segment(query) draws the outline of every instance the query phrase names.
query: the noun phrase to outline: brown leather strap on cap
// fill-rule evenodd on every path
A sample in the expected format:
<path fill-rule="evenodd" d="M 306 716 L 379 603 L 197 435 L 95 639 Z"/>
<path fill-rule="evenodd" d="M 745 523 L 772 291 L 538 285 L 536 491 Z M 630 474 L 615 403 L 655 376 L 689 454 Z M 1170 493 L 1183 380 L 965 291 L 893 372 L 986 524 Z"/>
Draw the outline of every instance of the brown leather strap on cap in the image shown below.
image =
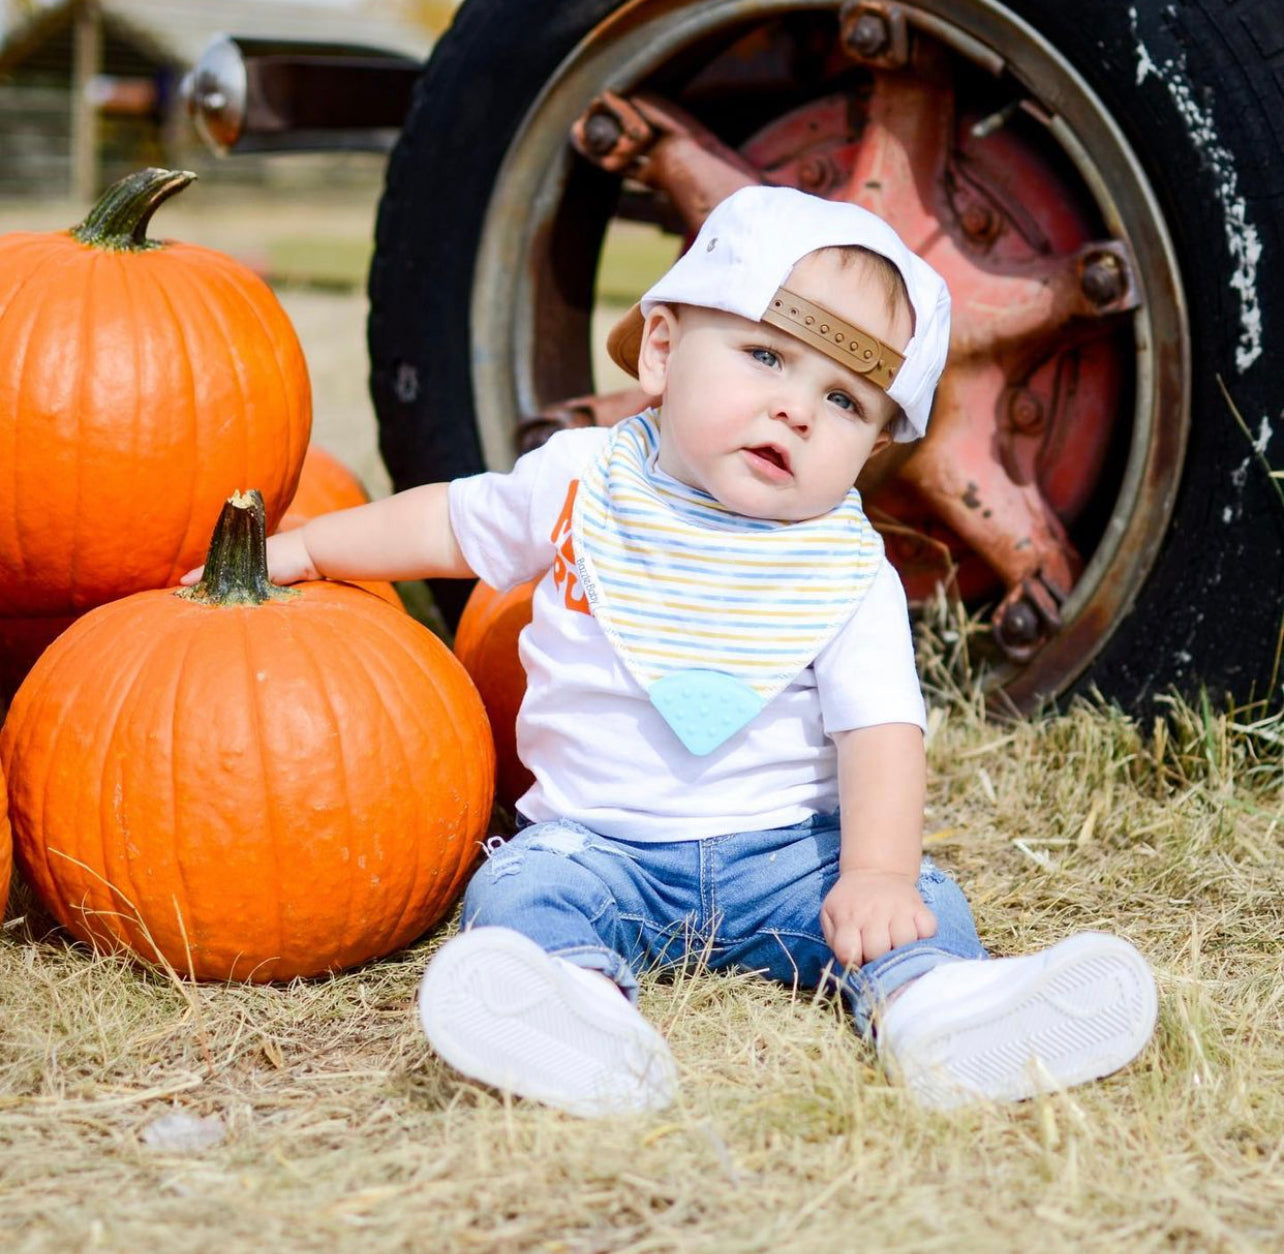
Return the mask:
<path fill-rule="evenodd" d="M 903 356 L 877 338 L 855 327 L 823 308 L 782 287 L 777 291 L 761 319 L 820 351 L 855 372 L 863 375 L 885 392 L 890 387 L 904 360 Z"/>

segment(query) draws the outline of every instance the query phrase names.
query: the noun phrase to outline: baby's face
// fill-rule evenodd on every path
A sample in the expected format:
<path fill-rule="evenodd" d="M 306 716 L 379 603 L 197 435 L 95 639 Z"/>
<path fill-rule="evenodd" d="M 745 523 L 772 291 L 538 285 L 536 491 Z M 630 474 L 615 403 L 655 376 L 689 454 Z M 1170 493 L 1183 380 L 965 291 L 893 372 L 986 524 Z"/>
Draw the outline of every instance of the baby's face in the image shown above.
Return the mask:
<path fill-rule="evenodd" d="M 662 396 L 658 466 L 679 481 L 703 489 L 732 511 L 749 517 L 797 521 L 825 514 L 843 500 L 869 456 L 891 440 L 887 423 L 897 408 L 884 392 L 861 376 L 785 332 L 720 311 L 684 306 L 678 316 L 661 306 L 647 317 L 639 373 L 646 390 Z M 911 333 L 910 313 L 902 304 L 890 311 L 882 281 L 859 261 L 845 265 L 834 253 L 812 253 L 796 264 L 785 286 L 903 352 Z"/>

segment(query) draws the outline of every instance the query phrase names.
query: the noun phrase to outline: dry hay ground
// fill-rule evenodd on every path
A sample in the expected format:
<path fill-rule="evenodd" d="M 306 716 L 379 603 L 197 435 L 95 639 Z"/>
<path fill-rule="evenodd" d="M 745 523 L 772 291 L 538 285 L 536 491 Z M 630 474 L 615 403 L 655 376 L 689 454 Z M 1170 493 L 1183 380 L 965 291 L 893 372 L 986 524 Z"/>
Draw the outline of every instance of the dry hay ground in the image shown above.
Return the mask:
<path fill-rule="evenodd" d="M 964 880 L 986 940 L 997 953 L 1022 953 L 1088 927 L 1121 932 L 1152 960 L 1162 993 L 1158 1034 L 1133 1066 L 1108 1081 L 1015 1107 L 924 1113 L 887 1080 L 832 1004 L 746 976 L 647 978 L 642 1007 L 668 1034 L 683 1074 L 680 1103 L 654 1116 L 591 1123 L 501 1097 L 457 1078 L 429 1054 L 412 1018 L 416 982 L 441 933 L 404 954 L 345 975 L 278 988 L 194 987 L 33 934 L 31 922 L 11 921 L 0 940 L 0 1226 L 8 1252 L 95 1250 L 629 1251 L 1278 1250 L 1284 1247 L 1284 1002 L 1280 940 L 1284 917 L 1283 723 L 1174 704 L 1170 718 L 1143 729 L 1097 702 L 1045 720 L 988 721 L 949 678 L 943 659 L 926 665 L 933 692 L 928 848 Z M 221 1120 L 224 1141 L 203 1151 L 165 1152 L 148 1146 L 142 1131 L 169 1110 Z"/>

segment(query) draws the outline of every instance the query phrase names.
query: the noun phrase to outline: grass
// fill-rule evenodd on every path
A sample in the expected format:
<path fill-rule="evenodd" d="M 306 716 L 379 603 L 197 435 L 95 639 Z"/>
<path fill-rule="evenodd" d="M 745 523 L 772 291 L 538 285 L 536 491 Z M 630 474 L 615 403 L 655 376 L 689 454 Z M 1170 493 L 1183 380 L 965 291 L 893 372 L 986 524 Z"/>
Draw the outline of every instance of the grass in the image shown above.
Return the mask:
<path fill-rule="evenodd" d="M 320 234 L 296 230 L 270 232 L 245 258 L 261 269 L 274 286 L 298 286 L 344 291 L 364 288 L 374 248 L 372 237 L 353 233 L 348 223 L 339 222 Z M 613 308 L 626 309 L 673 263 L 681 249 L 681 240 L 649 226 L 620 221 L 613 222 L 604 240 L 595 285 L 596 300 Z"/>
<path fill-rule="evenodd" d="M 596 279 L 596 300 L 626 310 L 670 268 L 682 250 L 683 241 L 652 226 L 613 219 L 603 242 Z"/>
<path fill-rule="evenodd" d="M 373 240 L 343 236 L 323 236 L 289 235 L 269 238 L 267 245 L 265 267 L 269 280 L 275 285 L 299 285 L 343 291 L 361 289 L 365 284 L 373 251 Z"/>
<path fill-rule="evenodd" d="M 1101 702 L 1080 702 L 1056 717 L 994 721 L 950 654 L 949 629 L 926 631 L 923 669 L 932 703 L 927 848 L 965 883 L 986 942 L 999 954 L 1026 952 L 1084 928 L 1105 928 L 1131 938 L 1153 963 L 1162 993 L 1158 1034 L 1134 1065 L 1106 1081 L 1020 1106 L 928 1113 L 888 1081 L 833 1004 L 744 975 L 645 978 L 642 1007 L 668 1034 L 683 1075 L 680 1102 L 661 1114 L 591 1123 L 501 1097 L 459 1078 L 431 1056 L 414 1023 L 413 996 L 425 961 L 450 927 L 403 953 L 342 975 L 275 988 L 194 986 L 68 945 L 43 930 L 19 891 L 0 941 L 0 1217 L 10 1254 L 88 1249 L 454 1251 L 691 1251 L 986 1250 L 1269 1251 L 1284 1244 L 1284 1007 L 1280 938 L 1284 931 L 1284 723 L 1176 701 L 1148 727 Z M 164 1152 L 147 1145 L 147 1127 L 174 1110 L 219 1121 L 222 1142 L 202 1151 Z"/>

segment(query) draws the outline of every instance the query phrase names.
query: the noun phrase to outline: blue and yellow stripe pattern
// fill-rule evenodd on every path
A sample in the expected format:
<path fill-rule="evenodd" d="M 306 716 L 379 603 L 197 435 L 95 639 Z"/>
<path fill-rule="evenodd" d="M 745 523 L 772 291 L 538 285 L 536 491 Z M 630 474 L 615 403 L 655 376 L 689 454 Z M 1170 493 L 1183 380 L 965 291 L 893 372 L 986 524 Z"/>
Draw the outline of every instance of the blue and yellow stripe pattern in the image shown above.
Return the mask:
<path fill-rule="evenodd" d="M 630 671 L 693 752 L 708 752 L 740 728 L 807 666 L 852 615 L 867 592 L 883 560 L 883 542 L 864 514 L 856 489 L 824 517 L 794 523 L 748 518 L 732 513 L 707 493 L 653 472 L 659 437 L 656 411 L 649 410 L 617 425 L 600 455 L 581 478 L 573 512 L 573 540 L 580 582 L 594 615 Z M 677 726 L 666 705 L 688 725 L 690 737 Z"/>

